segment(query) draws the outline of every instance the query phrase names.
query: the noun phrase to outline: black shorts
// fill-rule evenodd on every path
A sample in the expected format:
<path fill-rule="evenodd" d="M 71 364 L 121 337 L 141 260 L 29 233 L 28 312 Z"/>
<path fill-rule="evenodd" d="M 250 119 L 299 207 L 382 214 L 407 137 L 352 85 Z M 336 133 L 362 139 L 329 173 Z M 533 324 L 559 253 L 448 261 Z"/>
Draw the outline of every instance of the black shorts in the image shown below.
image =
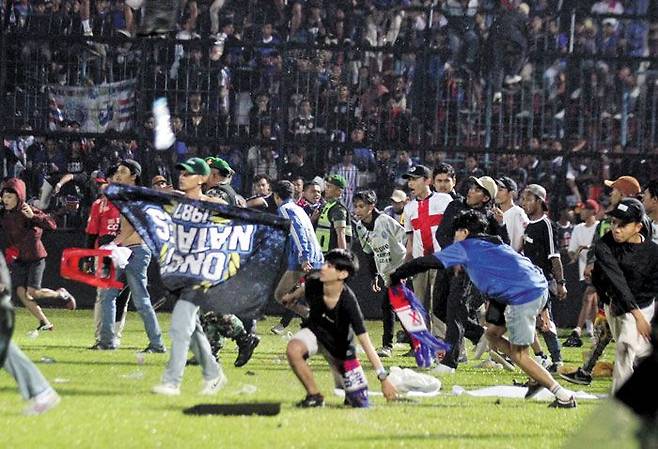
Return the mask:
<path fill-rule="evenodd" d="M 489 303 L 485 315 L 485 322 L 498 326 L 506 327 L 506 322 L 504 314 L 506 306 L 507 305 L 496 301 L 492 299 L 489 299 Z"/>
<path fill-rule="evenodd" d="M 45 259 L 40 259 L 36 261 L 23 261 L 17 260 L 10 265 L 12 285 L 13 288 L 22 287 L 26 288 L 30 287 L 36 290 L 41 289 L 42 280 L 45 269 Z"/>

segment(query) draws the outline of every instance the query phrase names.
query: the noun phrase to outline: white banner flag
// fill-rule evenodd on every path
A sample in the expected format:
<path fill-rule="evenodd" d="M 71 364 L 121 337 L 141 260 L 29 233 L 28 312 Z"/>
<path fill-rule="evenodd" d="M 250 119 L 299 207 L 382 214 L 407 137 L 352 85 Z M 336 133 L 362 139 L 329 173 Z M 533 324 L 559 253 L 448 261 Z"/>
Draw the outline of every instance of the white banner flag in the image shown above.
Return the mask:
<path fill-rule="evenodd" d="M 80 132 L 89 132 L 124 131 L 132 128 L 134 115 L 136 79 L 87 87 L 77 87 L 54 85 L 48 85 L 49 105 L 49 127 L 52 131 L 61 129 L 64 122 L 74 121 L 80 124 Z"/>

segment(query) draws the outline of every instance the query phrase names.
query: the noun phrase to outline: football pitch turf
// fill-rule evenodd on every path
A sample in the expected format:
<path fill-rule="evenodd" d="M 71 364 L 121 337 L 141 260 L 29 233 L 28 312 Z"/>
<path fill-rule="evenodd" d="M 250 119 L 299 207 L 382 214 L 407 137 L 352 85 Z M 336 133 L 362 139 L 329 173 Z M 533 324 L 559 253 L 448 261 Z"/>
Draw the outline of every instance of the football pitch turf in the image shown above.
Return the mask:
<path fill-rule="evenodd" d="M 199 366 L 187 367 L 180 397 L 164 397 L 150 394 L 151 387 L 159 382 L 169 354 L 146 354 L 142 365 L 135 354 L 147 344 L 141 321 L 135 313 L 130 313 L 120 349 L 116 351 L 92 351 L 87 348 L 93 344 L 93 320 L 91 311 L 46 310 L 56 329 L 33 338 L 27 335 L 37 322 L 22 309 L 18 309 L 15 340 L 40 369 L 63 399 L 59 406 L 41 417 L 25 417 L 21 415 L 23 405 L 12 378 L 4 371 L 0 375 L 0 449 L 44 448 L 312 448 L 561 448 L 607 401 L 580 401 L 576 410 L 547 409 L 547 402 L 456 396 L 450 394 L 455 384 L 468 390 L 497 385 L 511 385 L 513 379 L 525 381 L 523 374 L 477 368 L 478 361 L 473 360 L 461 366 L 456 374 L 442 377 L 441 396 L 387 404 L 381 396 L 372 398 L 372 408 L 365 410 L 344 408 L 341 398 L 332 395 L 333 384 L 326 362 L 321 358 L 313 358 L 311 366 L 326 400 L 324 409 L 298 409 L 294 405 L 305 393 L 289 368 L 285 356 L 286 338 L 269 333 L 275 318 L 257 323 L 261 342 L 249 364 L 239 369 L 232 366 L 237 353 L 234 342 L 227 341 L 221 358 L 229 382 L 217 396 L 207 397 L 198 395 L 202 380 Z M 281 412 L 276 416 L 191 416 L 182 414 L 183 409 L 202 403 L 234 404 L 251 402 L 281 402 Z M 602 439 L 619 447 L 635 447 L 627 441 L 619 442 L 621 428 L 602 425 L 599 419 L 596 435 L 611 435 Z M 582 363 L 582 351 L 589 348 L 588 339 L 582 348 L 563 348 L 565 365 L 575 367 Z M 413 359 L 401 356 L 407 349 L 397 348 L 393 358 L 383 359 L 385 366 L 413 367 Z M 593 393 L 609 393 L 610 379 L 595 379 L 591 387 L 574 388 Z M 379 383 L 363 353 L 361 357 L 372 390 L 379 391 Z M 376 347 L 381 340 L 381 323 L 370 321 L 367 328 Z M 158 313 L 162 329 L 168 330 L 170 314 Z M 612 360 L 613 345 L 606 350 L 605 359 Z M 294 332 L 299 325 L 296 320 L 289 329 Z"/>

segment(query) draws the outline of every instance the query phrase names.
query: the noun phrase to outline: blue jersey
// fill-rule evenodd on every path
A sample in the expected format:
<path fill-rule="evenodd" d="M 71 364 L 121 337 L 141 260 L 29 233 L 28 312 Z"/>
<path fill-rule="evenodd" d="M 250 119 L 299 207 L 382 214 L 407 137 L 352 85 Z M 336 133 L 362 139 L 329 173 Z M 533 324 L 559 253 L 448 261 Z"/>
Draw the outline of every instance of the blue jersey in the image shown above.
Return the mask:
<path fill-rule="evenodd" d="M 434 254 L 446 268 L 457 265 L 462 265 L 465 269 L 474 285 L 483 293 L 504 304 L 524 304 L 535 300 L 545 294 L 548 286 L 545 276 L 528 258 L 518 254 L 511 246 L 504 244 L 498 244 L 479 238 L 470 238 L 463 241 L 454 243 Z"/>
<path fill-rule="evenodd" d="M 321 247 L 317 240 L 316 234 L 310 219 L 303 209 L 289 199 L 278 208 L 278 214 L 291 221 L 290 233 L 292 238 L 288 258 L 288 270 L 293 271 L 301 271 L 301 264 L 306 261 L 310 262 L 313 268 L 320 269 L 324 261 Z"/>

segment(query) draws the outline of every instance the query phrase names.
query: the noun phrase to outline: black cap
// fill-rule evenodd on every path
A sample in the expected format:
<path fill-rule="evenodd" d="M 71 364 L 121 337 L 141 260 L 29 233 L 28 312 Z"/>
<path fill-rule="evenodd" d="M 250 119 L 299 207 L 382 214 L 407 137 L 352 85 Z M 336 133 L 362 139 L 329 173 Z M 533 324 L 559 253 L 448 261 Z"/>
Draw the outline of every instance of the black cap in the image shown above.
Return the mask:
<path fill-rule="evenodd" d="M 283 180 L 277 182 L 273 187 L 272 191 L 278 195 L 283 199 L 287 199 L 292 197 L 294 193 L 294 187 L 291 181 Z"/>
<path fill-rule="evenodd" d="M 410 171 L 403 175 L 402 176 L 403 179 L 417 178 L 424 177 L 428 179 L 432 179 L 432 171 L 427 167 L 423 165 L 417 165 L 408 170 Z"/>
<path fill-rule="evenodd" d="M 609 216 L 620 219 L 624 223 L 642 223 L 645 215 L 645 211 L 644 207 L 640 201 L 634 198 L 624 198 L 615 208 L 608 213 Z"/>
<path fill-rule="evenodd" d="M 135 175 L 140 176 L 142 172 L 142 168 L 140 164 L 136 161 L 132 159 L 124 159 L 120 161 L 119 165 L 122 165 L 129 168 L 131 173 Z"/>
<path fill-rule="evenodd" d="M 505 188 L 507 190 L 511 192 L 517 192 L 518 190 L 518 186 L 516 182 L 511 178 L 507 176 L 499 177 L 496 181 L 499 187 Z"/>

